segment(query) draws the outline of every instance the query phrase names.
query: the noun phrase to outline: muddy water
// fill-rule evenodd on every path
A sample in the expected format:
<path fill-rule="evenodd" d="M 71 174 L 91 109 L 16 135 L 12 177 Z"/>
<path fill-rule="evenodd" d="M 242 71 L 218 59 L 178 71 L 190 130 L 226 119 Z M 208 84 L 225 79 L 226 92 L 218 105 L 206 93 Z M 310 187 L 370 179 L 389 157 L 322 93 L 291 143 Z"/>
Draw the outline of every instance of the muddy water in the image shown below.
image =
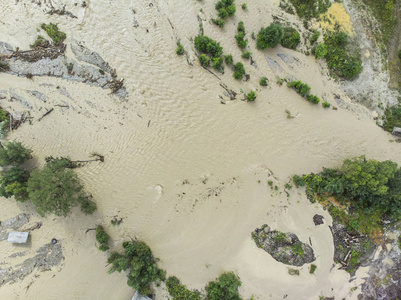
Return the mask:
<path fill-rule="evenodd" d="M 148 2 L 104 1 L 88 2 L 86 9 L 69 4 L 65 7 L 78 18 L 45 15 L 46 3 L 40 6 L 30 1 L 0 3 L 0 40 L 25 48 L 31 43 L 41 22 L 55 21 L 67 35 L 67 43 L 72 39 L 83 41 L 88 48 L 97 51 L 125 80 L 129 96 L 126 102 L 99 88 L 53 78 L 35 77 L 31 80 L 0 74 L 0 89 L 25 95 L 34 108 L 31 114 L 37 117 L 56 104 L 68 102 L 70 109 L 58 108 L 40 122 L 34 119 L 33 125 L 25 124 L 9 136 L 33 148 L 36 159 L 30 166 L 41 165 L 45 156 L 69 156 L 73 159 L 86 159 L 93 150 L 104 155 L 105 163 L 91 163 L 77 171 L 99 207 L 94 216 L 85 217 L 77 211 L 67 218 L 46 217 L 42 228 L 34 233 L 35 239 L 30 248 L 31 254 L 52 236 L 62 240 L 65 262 L 60 268 L 0 288 L 0 294 L 9 299 L 51 299 L 57 298 L 82 299 L 128 299 L 134 293 L 126 286 L 123 274 L 107 275 L 105 265 L 106 255 L 97 250 L 93 231 L 85 233 L 86 229 L 102 223 L 113 238 L 112 248 L 118 249 L 122 241 L 136 237 L 147 242 L 169 274 L 176 275 L 191 288 L 200 288 L 224 270 L 236 271 L 243 283 L 241 293 L 248 298 L 253 294 L 263 299 L 278 299 L 287 294 L 287 299 L 315 299 L 320 295 L 356 298 L 356 293 L 349 294 L 350 289 L 360 283 L 360 279 L 349 283 L 349 274 L 332 267 L 333 247 L 329 227 L 330 217 L 319 208 L 309 203 L 301 191 L 292 189 L 288 198 L 284 191 L 284 184 L 293 174 L 318 171 L 324 166 L 337 166 L 344 158 L 365 154 L 370 158 L 401 160 L 397 145 L 391 136 L 378 128 L 365 109 L 351 103 L 327 75 L 323 64 L 315 59 L 280 47 L 263 53 L 255 49 L 255 41 L 249 37 L 249 43 L 257 68 L 243 61 L 251 80 L 238 82 L 232 78 L 232 71 L 227 68 L 225 74 L 217 74 L 228 87 L 239 93 L 235 102 L 225 96 L 217 78 L 199 67 L 191 40 L 199 31 L 197 16 L 209 20 L 215 13 L 213 3 L 157 1 L 150 7 Z M 316 254 L 317 276 L 308 274 L 308 266 L 301 267 L 301 277 L 290 277 L 286 266 L 275 261 L 266 253 L 256 247 L 250 237 L 251 231 L 265 222 L 275 229 L 294 232 L 304 243 L 311 239 Z M 248 11 L 239 10 L 221 31 L 207 21 L 202 23 L 206 34 L 221 42 L 225 52 L 233 55 L 235 61 L 241 61 L 241 53 L 234 41 L 237 21 L 244 20 L 248 34 L 270 23 L 277 7 L 269 2 L 248 2 Z M 275 85 L 275 76 L 297 78 L 311 85 L 313 93 L 337 107 L 333 92 L 345 101 L 338 110 L 325 110 L 320 106 L 313 106 L 284 86 Z M 13 216 L 19 211 L 32 212 L 32 207 L 4 200 L 4 208 L 0 213 L 2 219 Z M 174 52 L 177 39 L 181 39 L 193 68 Z M 244 103 L 242 91 L 257 90 L 256 103 Z M 313 225 L 312 216 L 317 212 L 324 215 L 327 224 L 318 228 Z M 36 90 L 48 95 L 46 104 L 24 92 Z M 3 242 L 0 246 L 5 260 L 17 250 Z M 282 67 L 273 71 L 267 64 L 265 53 Z M 22 104 L 1 100 L 2 106 L 23 110 Z M 261 88 L 258 81 L 261 76 L 267 76 L 270 82 L 269 87 Z M 117 228 L 109 224 L 114 215 L 124 219 Z M 278 191 L 272 190 L 267 184 L 268 179 L 278 186 Z M 286 117 L 286 108 L 296 117 L 291 120 Z M 288 63 L 284 62 L 277 54 L 286 54 Z M 160 290 L 159 299 L 166 298 Z M 62 2 L 53 1 L 55 7 Z"/>

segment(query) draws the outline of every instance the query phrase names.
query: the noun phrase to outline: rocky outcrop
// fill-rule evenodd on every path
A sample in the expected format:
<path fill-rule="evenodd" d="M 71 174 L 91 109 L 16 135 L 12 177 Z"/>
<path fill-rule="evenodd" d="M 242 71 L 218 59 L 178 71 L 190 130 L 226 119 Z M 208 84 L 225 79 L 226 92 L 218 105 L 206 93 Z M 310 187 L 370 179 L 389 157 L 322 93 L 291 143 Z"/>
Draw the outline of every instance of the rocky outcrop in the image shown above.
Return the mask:
<path fill-rule="evenodd" d="M 252 234 L 252 238 L 253 238 L 258 247 L 262 248 L 272 256 L 276 260 L 285 264 L 295 266 L 300 266 L 315 261 L 315 258 L 313 250 L 309 245 L 302 243 L 296 235 L 292 233 L 285 233 L 275 230 L 270 230 L 269 226 L 265 224 L 261 228 L 257 228 Z"/>

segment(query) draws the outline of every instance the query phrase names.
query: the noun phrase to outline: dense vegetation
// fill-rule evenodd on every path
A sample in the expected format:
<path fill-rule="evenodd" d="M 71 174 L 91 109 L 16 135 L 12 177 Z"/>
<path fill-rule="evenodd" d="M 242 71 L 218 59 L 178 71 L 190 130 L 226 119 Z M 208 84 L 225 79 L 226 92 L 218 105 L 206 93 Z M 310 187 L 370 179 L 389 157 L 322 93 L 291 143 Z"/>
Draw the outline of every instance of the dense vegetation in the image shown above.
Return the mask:
<path fill-rule="evenodd" d="M 384 119 L 383 128 L 388 131 L 392 132 L 394 127 L 401 127 L 401 106 L 397 106 L 393 107 L 387 107 L 384 114 Z"/>
<path fill-rule="evenodd" d="M 257 49 L 261 50 L 265 50 L 269 47 L 275 48 L 280 43 L 284 35 L 284 31 L 281 25 L 273 23 L 263 29 L 262 27 L 257 35 Z"/>
<path fill-rule="evenodd" d="M 374 160 L 368 160 L 363 156 L 345 160 L 340 168 L 334 169 L 325 168 L 321 173 L 302 176 L 294 176 L 293 181 L 298 186 L 306 185 L 310 193 L 318 195 L 319 199 L 324 199 L 329 196 L 334 196 L 336 200 L 342 204 L 348 204 L 350 216 L 346 217 L 345 213 L 336 211 L 336 208 L 332 208 L 332 212 L 338 215 L 340 220 L 348 225 L 351 229 L 365 233 L 371 233 L 375 230 L 380 227 L 379 223 L 381 218 L 389 218 L 394 221 L 401 218 L 401 170 L 396 163 L 388 160 L 381 162 Z"/>
<path fill-rule="evenodd" d="M 53 41 L 54 45 L 57 45 L 55 46 L 62 44 L 66 37 L 66 34 L 63 32 L 59 31 L 58 26 L 55 24 L 50 23 L 48 24 L 43 23 L 41 26 L 41 27 Z"/>
<path fill-rule="evenodd" d="M 310 19 L 312 18 L 317 17 L 322 13 L 325 13 L 330 5 L 330 1 L 328 0 L 290 0 L 291 4 L 295 7 L 296 12 L 300 18 Z"/>
<path fill-rule="evenodd" d="M 327 31 L 324 37 L 324 42 L 327 48 L 327 53 L 325 57 L 329 68 L 331 70 L 332 74 L 342 78 L 352 78 L 358 75 L 362 71 L 361 58 L 359 51 L 359 49 L 355 50 L 350 49 L 349 41 L 349 37 L 345 32 L 341 31 Z"/>
<path fill-rule="evenodd" d="M 112 274 L 115 270 L 119 272 L 128 270 L 127 278 L 128 277 L 127 285 L 138 291 L 141 295 L 147 295 L 151 293 L 151 285 L 152 283 L 165 280 L 165 271 L 158 268 L 157 263 L 158 259 L 154 258 L 151 250 L 146 243 L 139 241 L 123 242 L 124 251 L 124 255 L 117 252 L 112 252 L 106 262 L 112 265 L 108 272 Z"/>
<path fill-rule="evenodd" d="M 221 275 L 214 281 L 209 282 L 206 287 L 206 291 L 207 295 L 206 298 L 208 300 L 242 300 L 238 292 L 238 287 L 241 286 L 241 282 L 238 277 L 234 273 L 230 272 L 228 273 L 224 273 Z"/>
<path fill-rule="evenodd" d="M 214 23 L 220 27 L 223 27 L 225 23 L 224 19 L 235 14 L 236 10 L 236 7 L 234 3 L 234 0 L 219 0 L 215 5 L 215 9 L 217 10 L 219 19 L 212 19 L 213 23 Z"/>
<path fill-rule="evenodd" d="M 291 27 L 284 27 L 283 30 L 284 32 L 283 37 L 281 41 L 281 45 L 286 48 L 293 49 L 295 50 L 297 46 L 300 42 L 300 35 L 297 30 Z"/>
<path fill-rule="evenodd" d="M 98 225 L 96 229 L 96 239 L 98 242 L 100 244 L 98 249 L 101 251 L 105 251 L 109 249 L 109 247 L 108 243 L 110 239 L 110 236 L 105 232 L 104 228 L 100 225 Z"/>
<path fill-rule="evenodd" d="M 200 300 L 201 298 L 200 293 L 197 291 L 192 291 L 187 289 L 185 285 L 181 284 L 181 283 L 178 278 L 174 276 L 170 276 L 167 280 L 166 284 L 167 288 L 168 291 L 173 300 Z"/>
<path fill-rule="evenodd" d="M 238 24 L 237 29 L 238 34 L 236 35 L 235 36 L 236 41 L 239 48 L 244 49 L 247 45 L 248 41 L 249 40 L 245 39 L 245 29 L 244 24 L 241 20 Z"/>
<path fill-rule="evenodd" d="M 322 58 L 326 56 L 327 54 L 327 48 L 325 44 L 321 43 L 319 43 L 316 47 L 314 51 L 315 57 L 318 58 Z"/>
<path fill-rule="evenodd" d="M 26 148 L 19 142 L 9 142 L 3 147 L 5 148 L 0 147 L 0 166 L 17 165 L 19 165 L 23 163 L 27 160 L 31 158 L 31 156 L 32 150 Z"/>
<path fill-rule="evenodd" d="M 194 40 L 194 45 L 197 50 L 205 54 L 199 55 L 199 61 L 203 67 L 208 67 L 211 61 L 214 68 L 223 73 L 222 63 L 223 64 L 222 52 L 223 48 L 221 47 L 219 43 L 208 37 L 203 35 L 197 35 Z"/>

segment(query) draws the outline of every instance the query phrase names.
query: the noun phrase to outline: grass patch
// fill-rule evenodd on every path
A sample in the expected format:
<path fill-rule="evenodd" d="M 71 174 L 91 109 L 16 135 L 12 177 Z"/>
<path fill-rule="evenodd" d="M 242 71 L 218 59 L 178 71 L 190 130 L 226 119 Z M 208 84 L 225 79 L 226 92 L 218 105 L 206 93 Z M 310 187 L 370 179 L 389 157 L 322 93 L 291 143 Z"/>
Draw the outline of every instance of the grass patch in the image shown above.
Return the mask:
<path fill-rule="evenodd" d="M 55 24 L 51 23 L 47 24 L 43 23 L 41 26 L 41 27 L 53 41 L 53 42 L 56 46 L 62 44 L 65 39 L 66 39 L 66 34 L 63 32 L 59 31 L 58 26 Z"/>

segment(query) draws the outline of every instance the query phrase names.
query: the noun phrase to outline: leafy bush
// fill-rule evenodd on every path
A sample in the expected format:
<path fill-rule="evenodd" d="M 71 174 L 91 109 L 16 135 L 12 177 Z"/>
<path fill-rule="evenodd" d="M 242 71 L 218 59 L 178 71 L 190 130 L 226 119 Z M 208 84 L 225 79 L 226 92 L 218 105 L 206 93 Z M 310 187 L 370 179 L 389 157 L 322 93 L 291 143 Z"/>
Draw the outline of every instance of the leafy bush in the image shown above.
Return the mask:
<path fill-rule="evenodd" d="M 311 264 L 310 268 L 310 272 L 308 273 L 313 274 L 314 274 L 315 270 L 316 272 L 317 266 L 313 264 Z"/>
<path fill-rule="evenodd" d="M 81 210 L 86 214 L 92 214 L 96 208 L 96 204 L 90 200 L 88 196 L 84 191 L 81 183 L 77 176 L 72 170 L 66 169 L 64 160 L 49 161 L 42 170 L 37 169 L 33 170 L 28 181 L 27 190 L 31 200 L 39 214 L 44 215 L 49 213 L 53 213 L 59 216 L 66 216 L 71 212 L 71 208 L 80 204 L 81 206 Z"/>
<path fill-rule="evenodd" d="M 248 52 L 242 52 L 242 57 L 246 59 L 249 59 L 251 55 L 251 52 L 247 51 Z"/>
<path fill-rule="evenodd" d="M 178 278 L 174 276 L 170 276 L 167 280 L 166 284 L 167 288 L 168 291 L 173 300 L 199 300 L 201 299 L 200 294 L 198 291 L 191 291 L 187 289 L 185 285 L 181 284 Z"/>
<path fill-rule="evenodd" d="M 215 281 L 210 281 L 206 287 L 206 294 L 207 292 L 206 300 L 242 300 L 238 292 L 238 287 L 241 286 L 241 282 L 237 276 L 231 272 L 229 273 L 224 273 Z"/>
<path fill-rule="evenodd" d="M 328 108 L 332 105 L 328 102 L 326 101 L 322 103 L 323 108 Z"/>
<path fill-rule="evenodd" d="M 232 55 L 224 55 L 225 63 L 228 65 L 232 65 L 233 63 L 233 59 Z"/>
<path fill-rule="evenodd" d="M 228 14 L 225 8 L 221 8 L 218 10 L 218 14 L 219 18 L 224 19 L 228 16 Z"/>
<path fill-rule="evenodd" d="M 247 8 L 247 3 L 242 3 L 241 8 L 244 10 L 248 9 Z"/>
<path fill-rule="evenodd" d="M 291 81 L 287 83 L 287 87 L 292 88 L 294 88 L 297 92 L 298 93 L 303 97 L 305 97 L 310 91 L 310 86 L 306 84 L 301 82 L 302 81 Z"/>
<path fill-rule="evenodd" d="M 29 199 L 29 196 L 27 190 L 27 182 L 29 178 L 29 172 L 19 167 L 14 166 L 7 170 L 3 175 L 0 180 L 0 196 L 7 198 L 14 196 L 16 201 L 23 202 Z"/>
<path fill-rule="evenodd" d="M 247 94 L 246 95 L 246 102 L 252 102 L 256 99 L 256 95 L 255 91 L 252 91 L 252 90 Z"/>
<path fill-rule="evenodd" d="M 310 95 L 306 95 L 308 96 L 306 97 L 308 101 L 314 104 L 318 104 L 320 101 L 319 97 L 318 97 L 314 95 L 308 94 Z"/>
<path fill-rule="evenodd" d="M 110 237 L 105 231 L 103 227 L 100 225 L 98 225 L 96 229 L 96 239 L 100 245 L 98 250 L 105 251 L 109 249 L 108 244 Z"/>
<path fill-rule="evenodd" d="M 244 22 L 242 21 L 240 21 L 237 26 L 237 31 L 240 32 L 242 32 L 245 36 L 245 29 Z"/>
<path fill-rule="evenodd" d="M 247 45 L 248 41 L 249 40 L 245 39 L 245 34 L 243 32 L 239 32 L 235 37 L 237 44 L 239 48 L 244 49 Z"/>
<path fill-rule="evenodd" d="M 234 4 L 234 0 L 220 0 L 215 4 L 215 8 L 218 12 L 218 15 L 220 19 L 212 19 L 213 23 L 214 23 L 220 27 L 224 27 L 224 19 L 228 16 L 232 16 L 236 13 L 236 8 Z"/>
<path fill-rule="evenodd" d="M 300 42 L 300 36 L 297 30 L 291 27 L 286 27 L 283 29 L 284 33 L 283 37 L 281 41 L 281 45 L 286 48 L 292 49 L 296 49 L 297 46 Z"/>
<path fill-rule="evenodd" d="M 320 36 L 320 32 L 316 30 L 314 30 L 312 35 L 310 39 L 310 43 L 313 44 L 318 40 Z"/>
<path fill-rule="evenodd" d="M 240 62 L 239 62 L 234 65 L 234 78 L 237 79 L 241 79 L 245 73 L 245 69 L 243 64 Z"/>
<path fill-rule="evenodd" d="M 144 295 L 150 294 L 151 290 L 150 289 L 152 283 L 157 282 L 161 280 L 165 280 L 165 272 L 157 267 L 157 263 L 158 259 L 154 258 L 151 250 L 146 243 L 139 241 L 123 242 L 124 254 L 120 254 L 116 252 L 111 253 L 106 263 L 113 264 L 109 270 L 109 274 L 115 271 L 121 272 L 130 269 L 127 276 L 128 278 L 127 284 L 141 294 Z"/>
<path fill-rule="evenodd" d="M 294 175 L 292 179 L 294 183 L 297 188 L 300 187 L 301 187 L 305 186 L 305 182 L 304 182 L 302 177 L 298 175 Z"/>
<path fill-rule="evenodd" d="M 23 163 L 27 160 L 31 158 L 31 156 L 32 150 L 30 149 L 25 148 L 20 142 L 8 142 L 2 149 L 0 146 L 0 166 L 14 165 L 15 164 L 19 165 Z"/>
<path fill-rule="evenodd" d="M 260 30 L 258 34 L 257 35 L 257 49 L 263 50 L 268 48 L 269 47 L 275 48 L 281 41 L 284 35 L 284 31 L 281 25 L 272 23 L 268 27 L 262 28 Z"/>
<path fill-rule="evenodd" d="M 267 77 L 261 77 L 259 83 L 261 86 L 267 86 L 268 84 L 268 82 Z"/>
<path fill-rule="evenodd" d="M 222 48 L 219 43 L 210 38 L 206 36 L 200 35 L 199 35 L 195 37 L 194 42 L 195 49 L 201 52 L 209 54 L 213 57 L 220 57 L 222 53 Z"/>
<path fill-rule="evenodd" d="M 329 68 L 334 75 L 344 78 L 352 78 L 358 75 L 362 70 L 361 57 L 359 52 L 355 53 L 350 52 L 347 48 L 349 43 L 347 33 L 340 31 L 328 31 L 324 37 L 324 42 L 327 47 L 327 51 L 326 60 Z"/>
<path fill-rule="evenodd" d="M 66 37 L 66 34 L 63 32 L 59 31 L 58 26 L 55 24 L 50 23 L 48 24 L 43 23 L 41 26 L 41 27 L 53 41 L 53 42 L 56 46 L 62 44 Z"/>
<path fill-rule="evenodd" d="M 199 61 L 202 66 L 204 67 L 208 67 L 210 64 L 210 59 L 207 55 L 203 54 L 202 53 L 199 57 Z"/>
<path fill-rule="evenodd" d="M 222 19 L 212 19 L 212 22 L 216 25 L 218 25 L 218 27 L 223 28 L 225 24 L 225 21 Z"/>
<path fill-rule="evenodd" d="M 221 72 L 223 71 L 222 67 L 223 61 L 222 57 L 218 57 L 216 58 L 212 58 L 213 66 L 212 64 L 213 68 L 214 68 L 220 71 Z"/>
<path fill-rule="evenodd" d="M 321 43 L 320 43 L 316 46 L 315 53 L 314 52 L 315 56 L 315 57 L 320 58 L 321 58 L 327 55 L 327 48 L 325 44 Z"/>
<path fill-rule="evenodd" d="M 179 42 L 177 42 L 176 54 L 179 55 L 183 55 L 184 53 L 184 49 L 183 45 Z"/>
<path fill-rule="evenodd" d="M 235 5 L 230 5 L 226 7 L 227 12 L 228 16 L 233 16 L 235 14 L 236 10 L 236 9 Z"/>

